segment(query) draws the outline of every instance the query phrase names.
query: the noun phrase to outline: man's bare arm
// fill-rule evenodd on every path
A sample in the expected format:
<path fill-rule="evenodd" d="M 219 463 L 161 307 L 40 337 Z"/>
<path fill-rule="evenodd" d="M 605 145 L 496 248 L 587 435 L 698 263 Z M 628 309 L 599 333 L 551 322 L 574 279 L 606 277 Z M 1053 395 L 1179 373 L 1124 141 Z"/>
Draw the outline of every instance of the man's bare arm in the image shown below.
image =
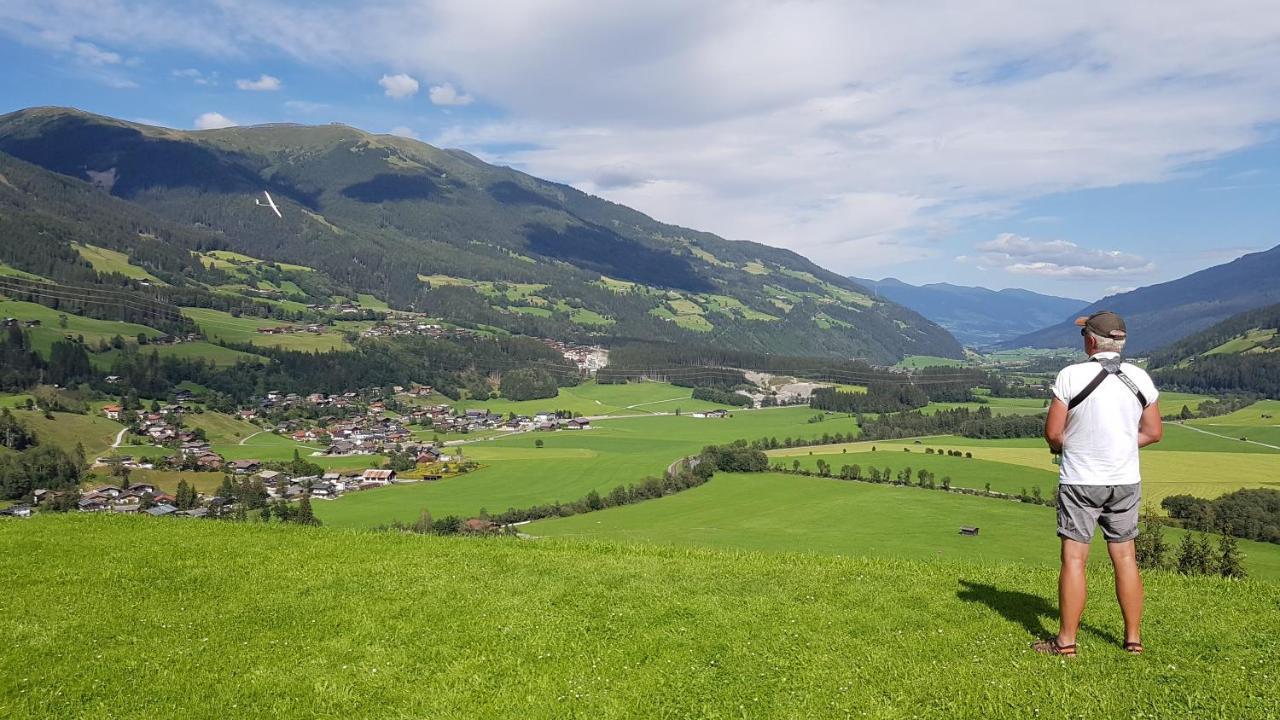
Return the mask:
<path fill-rule="evenodd" d="M 1138 443 L 1139 449 L 1158 442 L 1163 438 L 1163 427 L 1157 401 L 1150 403 L 1144 410 L 1140 422 L 1138 436 Z"/>
<path fill-rule="evenodd" d="M 1067 417 L 1067 405 L 1055 396 L 1050 405 L 1045 423 L 1044 437 L 1051 451 L 1056 454 L 1061 453 Z"/>

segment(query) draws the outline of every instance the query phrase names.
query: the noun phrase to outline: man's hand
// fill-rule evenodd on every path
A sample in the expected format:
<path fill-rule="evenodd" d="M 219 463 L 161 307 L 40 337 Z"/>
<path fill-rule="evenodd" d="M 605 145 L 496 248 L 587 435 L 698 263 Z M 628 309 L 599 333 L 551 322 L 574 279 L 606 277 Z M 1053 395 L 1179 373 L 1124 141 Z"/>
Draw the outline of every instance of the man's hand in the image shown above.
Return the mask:
<path fill-rule="evenodd" d="M 1163 428 L 1162 421 L 1158 406 L 1158 401 L 1154 401 L 1145 408 L 1141 416 L 1138 434 L 1138 443 L 1139 449 L 1158 442 L 1163 438 Z"/>
<path fill-rule="evenodd" d="M 1052 453 L 1060 454 L 1062 449 L 1068 411 L 1067 405 L 1055 397 L 1050 404 L 1045 425 L 1044 437 Z M 1157 422 L 1159 417 L 1157 413 Z"/>

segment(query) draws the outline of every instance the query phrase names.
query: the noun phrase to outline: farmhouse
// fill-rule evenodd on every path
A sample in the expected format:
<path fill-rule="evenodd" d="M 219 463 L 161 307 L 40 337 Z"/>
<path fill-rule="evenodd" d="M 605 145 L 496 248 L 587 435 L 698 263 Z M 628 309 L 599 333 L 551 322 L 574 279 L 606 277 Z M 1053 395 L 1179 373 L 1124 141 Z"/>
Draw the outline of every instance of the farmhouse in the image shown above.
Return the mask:
<path fill-rule="evenodd" d="M 106 418 L 113 420 L 119 420 L 122 412 L 122 406 L 115 404 L 103 406 L 102 411 Z"/>
<path fill-rule="evenodd" d="M 366 469 L 361 476 L 363 482 L 372 482 L 384 484 L 394 482 L 396 478 L 396 471 L 388 469 Z"/>
<path fill-rule="evenodd" d="M 240 460 L 234 460 L 228 464 L 233 473 L 238 474 L 250 474 L 258 471 L 261 466 L 261 462 L 253 459 L 244 459 Z"/>

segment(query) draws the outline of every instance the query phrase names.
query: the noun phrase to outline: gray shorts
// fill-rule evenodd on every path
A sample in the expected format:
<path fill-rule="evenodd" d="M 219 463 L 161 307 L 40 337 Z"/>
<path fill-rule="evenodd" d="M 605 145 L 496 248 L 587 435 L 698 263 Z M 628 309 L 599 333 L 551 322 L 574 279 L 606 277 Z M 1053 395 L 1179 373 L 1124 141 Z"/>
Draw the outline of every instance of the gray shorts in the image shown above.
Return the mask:
<path fill-rule="evenodd" d="M 1108 543 L 1119 543 L 1133 540 L 1138 534 L 1139 507 L 1141 496 L 1139 483 L 1120 485 L 1088 485 L 1060 484 L 1057 493 L 1058 526 L 1057 534 L 1061 537 L 1084 543 L 1091 542 L 1097 527 L 1101 526 L 1104 538 Z"/>

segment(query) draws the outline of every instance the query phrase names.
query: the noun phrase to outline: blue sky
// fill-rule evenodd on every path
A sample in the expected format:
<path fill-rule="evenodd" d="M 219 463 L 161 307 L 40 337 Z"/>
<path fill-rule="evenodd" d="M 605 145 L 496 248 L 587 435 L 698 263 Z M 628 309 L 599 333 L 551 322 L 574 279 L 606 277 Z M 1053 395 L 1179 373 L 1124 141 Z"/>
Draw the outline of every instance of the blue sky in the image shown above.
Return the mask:
<path fill-rule="evenodd" d="M 573 0 L 379 0 L 363 3 L 225 0 L 212 2 L 0 0 L 0 112 L 35 105 L 64 105 L 185 130 L 225 124 L 340 122 L 454 147 L 630 205 L 665 221 L 796 250 L 832 270 L 854 275 L 1031 289 L 1087 299 L 1170 279 L 1280 242 L 1280 21 L 1268 0 L 1225 0 L 1208 4 L 1082 0 L 1064 8 L 1004 0 L 902 3 L 820 0 L 799 3 Z"/>

